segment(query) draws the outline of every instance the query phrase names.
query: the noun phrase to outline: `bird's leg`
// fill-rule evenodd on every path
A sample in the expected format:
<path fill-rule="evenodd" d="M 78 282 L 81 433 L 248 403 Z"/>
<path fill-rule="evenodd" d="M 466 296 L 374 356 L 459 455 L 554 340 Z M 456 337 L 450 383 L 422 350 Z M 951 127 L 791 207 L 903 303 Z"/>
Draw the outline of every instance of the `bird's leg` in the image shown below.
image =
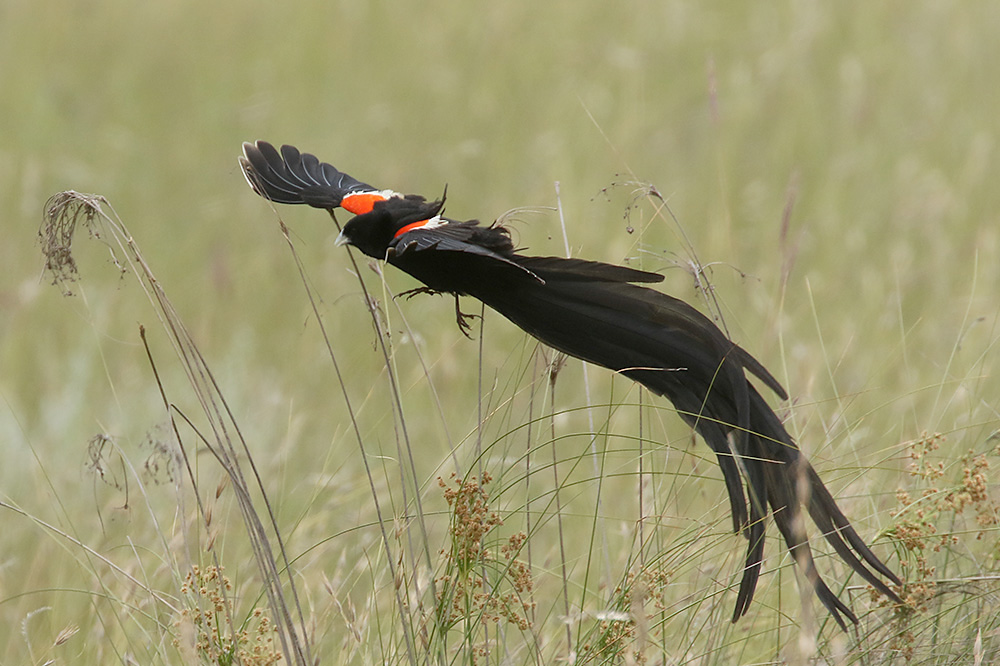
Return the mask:
<path fill-rule="evenodd" d="M 456 318 L 459 328 L 463 335 L 471 340 L 472 338 L 469 332 L 471 330 L 471 326 L 467 320 L 471 319 L 480 318 L 480 315 L 462 313 L 460 306 L 459 295 L 454 293 L 455 301 L 455 306 Z"/>
<path fill-rule="evenodd" d="M 456 321 L 460 330 L 465 337 L 472 339 L 470 334 L 471 326 L 468 322 L 469 319 L 479 318 L 479 315 L 463 313 L 461 310 L 458 294 L 454 294 L 455 302 Z M 443 292 L 424 286 L 408 290 L 397 294 L 395 298 L 404 297 L 409 299 L 419 294 L 441 295 Z"/>
<path fill-rule="evenodd" d="M 435 295 L 443 293 L 424 286 L 423 286 L 402 292 L 396 295 L 396 298 L 403 297 L 409 299 L 419 294 L 426 294 Z"/>

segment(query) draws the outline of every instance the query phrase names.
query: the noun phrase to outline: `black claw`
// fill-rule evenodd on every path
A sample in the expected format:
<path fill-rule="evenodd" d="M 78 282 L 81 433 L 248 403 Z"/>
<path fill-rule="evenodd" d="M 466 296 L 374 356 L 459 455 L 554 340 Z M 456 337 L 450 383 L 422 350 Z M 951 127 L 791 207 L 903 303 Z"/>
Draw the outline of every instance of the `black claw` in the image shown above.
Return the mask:
<path fill-rule="evenodd" d="M 472 319 L 481 318 L 480 315 L 463 313 L 460 308 L 459 296 L 456 293 L 455 298 L 455 307 L 457 323 L 460 330 L 464 336 L 471 340 L 472 336 L 470 335 L 471 327 L 467 320 Z"/>
<path fill-rule="evenodd" d="M 467 320 L 481 318 L 480 315 L 461 312 L 459 297 L 455 293 L 455 309 L 457 325 L 461 333 L 467 338 L 472 339 L 471 333 L 471 325 Z M 408 299 L 420 294 L 439 295 L 445 293 L 426 287 L 419 287 L 399 293 L 395 298 L 404 297 Z"/>
<path fill-rule="evenodd" d="M 408 300 L 419 294 L 438 295 L 443 293 L 427 287 L 419 287 L 399 293 L 395 298 L 404 297 Z"/>

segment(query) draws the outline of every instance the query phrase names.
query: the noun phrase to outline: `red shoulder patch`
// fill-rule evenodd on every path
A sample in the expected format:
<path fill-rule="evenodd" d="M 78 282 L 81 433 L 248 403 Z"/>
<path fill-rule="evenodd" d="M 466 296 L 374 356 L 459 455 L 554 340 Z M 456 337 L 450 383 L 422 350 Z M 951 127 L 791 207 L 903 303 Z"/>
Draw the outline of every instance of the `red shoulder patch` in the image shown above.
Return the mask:
<path fill-rule="evenodd" d="M 341 201 L 340 207 L 356 215 L 360 215 L 371 212 L 375 203 L 386 200 L 386 197 L 380 192 L 360 192 L 346 195 Z"/>
<path fill-rule="evenodd" d="M 421 227 L 426 226 L 431 222 L 431 219 L 424 219 L 405 225 L 395 232 L 394 238 L 398 238 L 404 234 L 408 232 Z"/>

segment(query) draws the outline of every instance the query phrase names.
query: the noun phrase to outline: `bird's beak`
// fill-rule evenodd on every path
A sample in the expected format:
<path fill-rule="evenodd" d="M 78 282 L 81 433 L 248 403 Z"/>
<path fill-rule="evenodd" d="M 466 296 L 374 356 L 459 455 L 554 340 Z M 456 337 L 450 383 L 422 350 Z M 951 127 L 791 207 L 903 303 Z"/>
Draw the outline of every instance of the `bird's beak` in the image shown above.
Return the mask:
<path fill-rule="evenodd" d="M 347 238 L 342 230 L 338 235 L 335 241 L 335 246 L 340 246 L 351 243 L 348 237 Z"/>

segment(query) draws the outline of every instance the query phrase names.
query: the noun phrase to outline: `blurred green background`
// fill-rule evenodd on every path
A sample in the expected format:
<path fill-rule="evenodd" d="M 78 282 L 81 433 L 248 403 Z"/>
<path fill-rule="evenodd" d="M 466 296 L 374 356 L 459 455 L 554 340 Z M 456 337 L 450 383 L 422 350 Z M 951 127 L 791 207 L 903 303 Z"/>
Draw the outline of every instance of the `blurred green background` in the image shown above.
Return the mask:
<path fill-rule="evenodd" d="M 667 274 L 665 289 L 702 307 L 679 227 L 707 265 L 731 336 L 771 368 L 793 395 L 792 430 L 865 536 L 890 522 L 885 505 L 906 481 L 903 443 L 928 431 L 948 434 L 941 461 L 984 447 L 1000 424 L 997 367 L 1000 302 L 1000 85 L 1000 4 L 952 2 L 822 3 L 570 2 L 362 2 L 244 3 L 3 0 L 0 14 L 0 497 L 139 573 L 143 541 L 191 518 L 173 507 L 172 478 L 142 470 L 166 421 L 137 329 L 145 324 L 173 397 L 184 406 L 183 385 L 163 332 L 134 279 L 119 276 L 102 245 L 77 238 L 81 280 L 67 299 L 44 272 L 37 237 L 44 201 L 60 190 L 101 193 L 115 207 L 204 353 L 248 438 L 298 553 L 336 535 L 304 561 L 303 584 L 319 619 L 323 663 L 369 663 L 336 648 L 348 633 L 317 582 L 360 558 L 353 527 L 371 520 L 370 497 L 318 328 L 272 209 L 247 188 L 236 161 L 243 140 L 291 143 L 376 186 L 434 196 L 448 186 L 448 215 L 489 221 L 515 207 L 555 207 L 557 182 L 572 254 L 612 262 L 628 260 Z M 107 569 L 27 517 L 0 512 L 0 662 L 125 660 L 129 622 L 108 626 L 108 608 L 142 608 L 97 581 Z M 468 468 L 476 429 L 478 344 L 458 334 L 450 299 L 424 297 L 385 306 L 398 352 L 397 364 L 422 486 L 450 470 L 450 450 Z M 346 256 L 327 217 L 310 209 L 280 209 L 303 261 L 371 447 L 396 455 L 382 360 Z M 721 484 L 700 442 L 694 459 L 652 458 L 714 477 L 684 483 L 679 519 L 711 515 L 729 580 L 743 545 L 727 532 Z M 519 385 L 533 344 L 500 317 L 487 315 L 482 356 L 484 384 Z M 562 232 L 555 212 L 521 212 L 513 224 L 518 244 L 536 254 L 563 254 Z M 143 503 L 122 461 L 95 472 L 86 444 L 97 433 L 109 434 L 145 481 Z M 563 410 L 587 404 L 577 363 L 557 393 Z M 630 388 L 590 369 L 592 401 L 616 400 Z M 634 197 L 649 182 L 666 198 L 680 226 Z M 684 451 L 686 431 L 664 410 L 656 417 Z M 394 293 L 414 286 L 404 275 L 388 274 Z M 57 632 L 74 624 L 80 634 L 54 647 Z M 717 600 L 723 621 L 736 596 L 730 590 Z M 779 639 L 754 655 L 772 658 L 785 647 Z M 412 351 L 415 342 L 430 370 L 429 383 Z M 527 421 L 527 413 L 511 412 L 504 428 Z M 432 383 L 447 414 L 439 417 L 428 384 Z M 586 419 L 577 413 L 568 430 L 587 431 Z M 165 524 L 147 526 L 158 509 Z"/>

